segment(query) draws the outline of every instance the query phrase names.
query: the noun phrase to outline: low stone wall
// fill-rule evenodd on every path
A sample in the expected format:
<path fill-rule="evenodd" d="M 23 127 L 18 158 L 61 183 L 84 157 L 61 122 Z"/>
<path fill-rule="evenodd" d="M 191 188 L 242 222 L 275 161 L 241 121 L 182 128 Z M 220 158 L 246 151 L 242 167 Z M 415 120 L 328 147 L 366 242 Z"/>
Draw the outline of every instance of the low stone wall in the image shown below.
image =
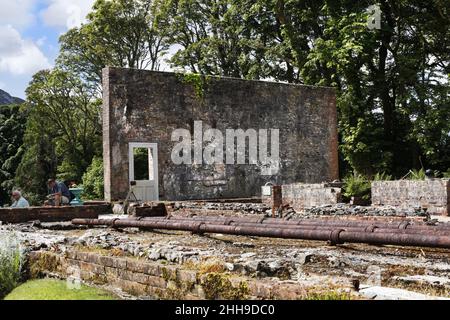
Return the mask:
<path fill-rule="evenodd" d="M 373 205 L 389 205 L 401 208 L 405 208 L 418 207 L 427 209 L 427 213 L 437 215 L 450 215 L 450 179 L 432 179 L 423 181 L 411 180 L 385 181 L 374 181 L 371 188 Z"/>
<path fill-rule="evenodd" d="M 332 185 L 326 183 L 316 184 L 311 184 L 297 183 L 295 184 L 281 185 L 281 191 L 282 205 L 291 207 L 296 211 L 302 211 L 308 208 L 316 207 L 320 206 L 338 204 L 341 200 L 341 188 L 332 186 Z M 269 206 L 273 205 L 273 197 L 269 196 L 263 196 L 262 202 Z"/>
<path fill-rule="evenodd" d="M 186 269 L 181 266 L 165 265 L 161 263 L 142 261 L 136 259 L 102 255 L 97 253 L 74 251 L 67 251 L 64 255 L 45 251 L 35 251 L 30 253 L 29 263 L 31 276 L 36 277 L 51 275 L 63 278 L 74 277 L 86 282 L 101 285 L 110 285 L 136 297 L 147 297 L 155 299 L 192 299 L 196 300 L 207 299 L 301 299 L 307 295 L 307 288 L 299 283 L 291 280 L 279 281 L 268 279 L 254 279 L 221 271 L 215 272 L 211 270 L 207 271 Z"/>
<path fill-rule="evenodd" d="M 38 220 L 42 222 L 51 222 L 70 221 L 75 218 L 81 218 L 96 219 L 101 214 L 105 214 L 112 213 L 110 205 L 106 204 L 102 205 L 73 206 L 59 207 L 40 207 L 18 208 L 4 208 L 0 209 L 0 220 L 4 223 L 22 223 L 30 221 Z"/>

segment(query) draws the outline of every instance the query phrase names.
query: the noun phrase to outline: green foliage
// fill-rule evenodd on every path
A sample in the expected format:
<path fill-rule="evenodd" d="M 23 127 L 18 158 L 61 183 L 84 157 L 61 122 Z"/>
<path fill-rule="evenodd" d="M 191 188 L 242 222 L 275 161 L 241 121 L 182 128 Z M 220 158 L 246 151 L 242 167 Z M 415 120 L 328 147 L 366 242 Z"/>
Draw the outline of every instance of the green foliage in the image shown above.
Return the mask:
<path fill-rule="evenodd" d="M 25 132 L 27 114 L 17 105 L 7 105 L 3 106 L 0 106 L 0 204 L 9 201 L 9 195 L 14 187 L 14 178 L 16 170 L 22 158 L 24 149 L 22 148 L 24 132 Z"/>
<path fill-rule="evenodd" d="M 88 168 L 82 179 L 83 183 L 83 189 L 84 189 L 82 198 L 90 200 L 98 200 L 104 198 L 104 171 L 103 162 L 102 158 L 98 157 L 94 157 L 91 164 Z"/>
<path fill-rule="evenodd" d="M 423 168 L 419 170 L 411 170 L 409 175 L 409 179 L 414 180 L 425 180 L 426 178 L 426 174 L 424 169 Z"/>
<path fill-rule="evenodd" d="M 20 246 L 16 237 L 12 235 L 2 235 L 2 239 L 0 243 L 0 300 L 18 285 L 21 278 L 22 264 L 22 257 L 21 250 Z"/>
<path fill-rule="evenodd" d="M 196 97 L 201 100 L 204 96 L 209 81 L 209 77 L 198 74 L 188 73 L 182 73 L 184 74 L 179 74 L 179 77 L 183 83 L 191 85 L 194 89 Z"/>
<path fill-rule="evenodd" d="M 370 176 L 382 170 L 399 178 L 411 168 L 419 168 L 421 160 L 425 166 L 444 171 L 450 166 L 450 139 L 449 50 L 450 13 L 441 1 L 381 1 L 382 18 L 380 30 L 370 30 L 367 26 L 368 17 L 367 8 L 376 1 L 332 1 L 200 0 L 165 0 L 164 5 L 164 20 L 170 31 L 170 43 L 181 47 L 170 61 L 174 67 L 205 75 L 231 76 L 250 79 L 264 79 L 337 87 L 337 99 L 342 157 L 354 171 Z"/>
<path fill-rule="evenodd" d="M 316 292 L 308 293 L 307 298 L 306 296 L 305 300 L 352 300 L 352 296 L 348 293 L 346 292 L 331 291 L 327 292 Z"/>
<path fill-rule="evenodd" d="M 387 174 L 384 172 L 380 173 L 378 173 L 374 176 L 373 180 L 376 181 L 387 181 L 392 180 L 392 176 Z"/>
<path fill-rule="evenodd" d="M 110 293 L 100 289 L 84 285 L 80 285 L 80 288 L 71 288 L 68 286 L 66 281 L 51 279 L 42 279 L 38 280 L 31 280 L 13 290 L 4 300 L 117 300 L 117 297 Z"/>
<path fill-rule="evenodd" d="M 101 84 L 102 69 L 108 66 L 158 70 L 160 66 L 162 57 L 168 49 L 162 21 L 158 22 L 160 27 L 156 29 L 155 12 L 159 7 L 159 0 L 97 0 L 93 6 L 93 10 L 87 15 L 87 22 L 79 28 L 75 28 L 70 30 L 60 38 L 61 49 L 57 65 L 62 68 L 71 70 L 78 74 L 86 81 Z"/>
<path fill-rule="evenodd" d="M 237 286 L 233 286 L 230 280 L 228 275 L 223 273 L 212 272 L 207 274 L 202 281 L 202 286 L 204 290 L 206 299 L 209 300 L 215 300 L 219 299 L 230 300 L 245 300 L 248 298 L 249 292 L 248 284 L 244 281 L 240 282 Z"/>
<path fill-rule="evenodd" d="M 29 113 L 23 147 L 24 155 L 17 171 L 16 184 L 20 186 L 35 199 L 42 198 L 46 191 L 46 180 L 57 175 L 62 178 L 79 181 L 89 165 L 94 156 L 99 154 L 101 147 L 100 102 L 95 93 L 95 89 L 87 85 L 71 73 L 57 69 L 50 71 L 41 71 L 34 76 L 27 90 L 27 105 Z"/>
<path fill-rule="evenodd" d="M 443 173 L 443 177 L 446 178 L 450 178 L 450 168 L 445 172 Z"/>
<path fill-rule="evenodd" d="M 354 197 L 360 197 L 365 200 L 367 200 L 370 198 L 371 182 L 367 178 L 360 174 L 351 175 L 347 176 L 344 180 L 344 196 L 349 197 L 347 198 Z"/>

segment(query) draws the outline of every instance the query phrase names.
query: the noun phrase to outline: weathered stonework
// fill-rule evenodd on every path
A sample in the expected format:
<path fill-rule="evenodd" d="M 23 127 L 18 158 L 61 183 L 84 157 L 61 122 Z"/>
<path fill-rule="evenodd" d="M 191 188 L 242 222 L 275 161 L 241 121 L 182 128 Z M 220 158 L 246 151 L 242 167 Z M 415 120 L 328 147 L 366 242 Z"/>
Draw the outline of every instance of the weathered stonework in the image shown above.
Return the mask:
<path fill-rule="evenodd" d="M 139 261 L 135 259 L 107 256 L 96 253 L 85 252 L 70 250 L 63 255 L 44 251 L 35 251 L 30 253 L 29 264 L 32 271 L 32 276 L 43 276 L 50 275 L 65 278 L 75 275 L 85 282 L 100 285 L 108 284 L 120 289 L 125 292 L 136 297 L 149 297 L 155 299 L 181 299 L 196 300 L 209 299 L 301 299 L 307 296 L 307 287 L 295 281 L 285 281 L 266 279 L 254 279 L 224 272 L 204 272 L 197 270 L 191 270 L 178 266 L 171 266 L 153 262 Z"/>
<path fill-rule="evenodd" d="M 76 206 L 54 207 L 40 207 L 18 208 L 0 208 L 0 221 L 4 223 L 20 223 L 37 220 L 41 222 L 55 222 L 70 221 L 73 219 L 78 218 L 97 219 L 100 214 L 106 214 L 111 213 L 111 205 L 88 205 L 84 206 Z"/>
<path fill-rule="evenodd" d="M 315 183 L 338 179 L 337 132 L 337 123 L 335 93 L 331 88 L 305 86 L 227 78 L 207 77 L 200 88 L 184 80 L 183 76 L 178 74 L 128 69 L 106 68 L 103 73 L 103 126 L 104 136 L 103 140 L 105 173 L 105 197 L 107 201 L 126 198 L 129 182 L 128 143 L 133 142 L 158 143 L 159 192 L 161 199 L 174 200 L 251 197 L 260 195 L 260 187 L 269 181 L 279 185 L 301 181 Z M 280 171 L 274 176 L 262 176 L 260 165 L 175 165 L 171 160 L 172 147 L 178 142 L 171 142 L 172 131 L 180 128 L 192 130 L 193 121 L 203 121 L 203 130 L 214 127 L 224 133 L 226 129 L 280 129 Z"/>
<path fill-rule="evenodd" d="M 292 208 L 296 211 L 302 211 L 302 210 L 314 207 L 337 204 L 341 201 L 341 188 L 335 187 L 325 183 L 316 184 L 294 183 L 294 184 L 281 185 L 281 201 L 283 206 L 288 206 Z M 273 197 L 263 196 L 262 200 L 266 205 L 271 206 L 273 205 Z"/>
<path fill-rule="evenodd" d="M 439 215 L 450 215 L 450 179 L 432 179 L 423 181 L 411 180 L 385 181 L 374 181 L 371 186 L 372 200 L 372 205 L 389 205 L 401 208 L 421 207 L 427 209 L 427 213 Z"/>

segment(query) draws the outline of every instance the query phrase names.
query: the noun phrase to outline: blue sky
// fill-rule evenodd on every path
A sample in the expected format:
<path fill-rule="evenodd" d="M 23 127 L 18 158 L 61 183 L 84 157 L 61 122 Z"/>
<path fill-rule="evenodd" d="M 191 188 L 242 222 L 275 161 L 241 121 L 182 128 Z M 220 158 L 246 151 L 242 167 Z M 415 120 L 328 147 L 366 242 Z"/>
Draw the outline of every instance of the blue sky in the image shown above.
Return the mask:
<path fill-rule="evenodd" d="M 59 36 L 70 28 L 80 25 L 92 6 L 94 0 L 0 0 L 0 88 L 15 96 L 25 98 L 25 90 L 33 74 L 42 69 L 51 68 L 58 53 L 59 48 L 58 41 Z"/>

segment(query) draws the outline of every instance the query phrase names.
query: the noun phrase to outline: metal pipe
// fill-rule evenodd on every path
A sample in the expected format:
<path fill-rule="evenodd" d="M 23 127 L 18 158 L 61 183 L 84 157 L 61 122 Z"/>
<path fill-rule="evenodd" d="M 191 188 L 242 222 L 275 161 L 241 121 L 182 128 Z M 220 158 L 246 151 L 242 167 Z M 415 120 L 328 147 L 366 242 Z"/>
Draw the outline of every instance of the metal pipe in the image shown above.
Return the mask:
<path fill-rule="evenodd" d="M 289 220 L 277 219 L 262 217 L 231 217 L 199 216 L 189 217 L 172 216 L 170 217 L 160 217 L 161 220 L 169 219 L 174 220 L 185 220 L 204 221 L 220 223 L 231 223 L 230 222 L 244 223 L 283 226 L 323 226 L 349 228 L 360 228 L 364 229 L 369 228 L 400 230 L 414 230 L 414 233 L 421 231 L 428 232 L 433 231 L 445 233 L 450 233 L 450 226 L 444 225 L 439 225 L 433 226 L 422 224 L 418 225 L 409 221 L 405 221 L 390 223 L 375 221 L 332 221 L 317 219 L 309 219 Z"/>
<path fill-rule="evenodd" d="M 285 225 L 265 223 L 248 222 L 239 218 L 231 218 L 223 220 L 212 221 L 205 219 L 195 219 L 183 217 L 175 217 L 167 217 L 141 218 L 142 222 L 148 219 L 160 221 L 164 221 L 168 220 L 175 221 L 192 222 L 193 220 L 197 222 L 204 222 L 221 225 L 245 226 L 258 227 L 281 227 L 289 229 L 298 229 L 321 230 L 327 230 L 336 228 L 336 226 L 324 224 L 322 225 Z M 408 229 L 388 228 L 380 227 L 376 224 L 369 224 L 366 226 L 338 226 L 346 231 L 359 232 L 395 233 L 402 234 L 431 234 L 444 236 L 449 235 L 450 237 L 450 231 L 434 229 L 431 227 L 427 227 L 427 229 Z"/>
<path fill-rule="evenodd" d="M 219 233 L 235 235 L 256 236 L 278 238 L 285 238 L 309 240 L 328 241 L 332 244 L 341 244 L 347 242 L 386 245 L 415 246 L 446 248 L 450 248 L 450 237 L 438 235 L 409 234 L 387 233 L 359 232 L 347 231 L 341 228 L 337 228 L 325 230 L 297 229 L 293 229 L 278 227 L 231 226 L 229 225 L 217 225 L 209 223 L 192 221 L 192 222 L 151 219 L 140 220 L 136 219 L 116 219 L 108 220 L 86 219 L 74 219 L 71 223 L 79 225 L 106 225 L 119 228 L 134 227 L 138 228 L 161 229 L 185 231 L 202 234 L 203 233 Z"/>

